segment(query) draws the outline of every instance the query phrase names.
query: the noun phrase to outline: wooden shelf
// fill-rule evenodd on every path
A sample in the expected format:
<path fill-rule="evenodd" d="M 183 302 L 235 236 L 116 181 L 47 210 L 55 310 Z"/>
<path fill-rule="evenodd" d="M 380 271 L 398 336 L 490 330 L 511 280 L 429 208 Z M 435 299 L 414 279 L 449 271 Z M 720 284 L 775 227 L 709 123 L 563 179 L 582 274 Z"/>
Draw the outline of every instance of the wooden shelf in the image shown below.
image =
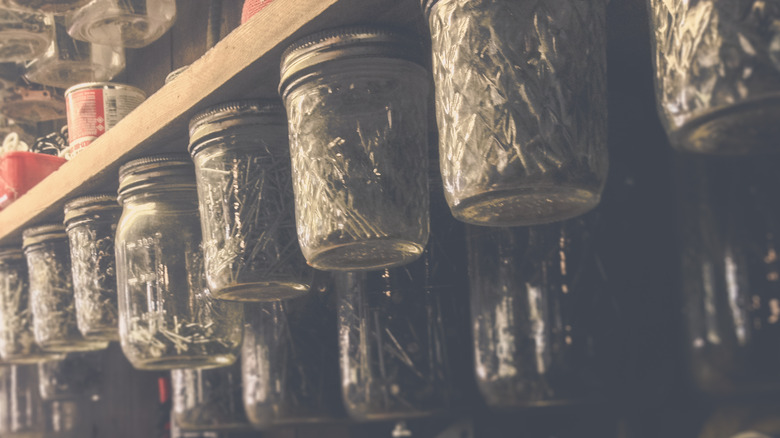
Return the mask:
<path fill-rule="evenodd" d="M 149 154 L 175 151 L 186 152 L 188 122 L 192 115 L 207 106 L 224 101 L 249 97 L 277 97 L 280 55 L 290 42 L 309 33 L 335 26 L 358 23 L 382 23 L 405 27 L 420 32 L 423 21 L 419 8 L 419 0 L 276 0 L 245 24 L 237 28 L 195 62 L 182 75 L 153 94 L 140 106 L 71 161 L 66 164 L 0 213 L 0 245 L 20 244 L 22 229 L 38 223 L 62 220 L 63 203 L 74 197 L 95 192 L 115 191 L 117 187 L 117 171 L 122 164 L 134 158 Z"/>

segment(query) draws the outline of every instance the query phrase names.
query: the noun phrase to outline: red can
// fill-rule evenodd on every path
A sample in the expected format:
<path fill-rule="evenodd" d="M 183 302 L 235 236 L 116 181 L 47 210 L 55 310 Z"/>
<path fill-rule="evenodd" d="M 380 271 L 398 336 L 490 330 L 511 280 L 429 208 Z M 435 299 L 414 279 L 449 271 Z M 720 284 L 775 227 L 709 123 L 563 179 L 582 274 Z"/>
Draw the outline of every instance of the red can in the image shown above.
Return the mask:
<path fill-rule="evenodd" d="M 145 100 L 146 96 L 144 92 L 138 88 L 123 84 L 100 82 L 78 84 L 65 91 L 69 144 L 63 153 L 65 158 L 70 159 L 76 155 L 84 148 L 117 123 Z"/>

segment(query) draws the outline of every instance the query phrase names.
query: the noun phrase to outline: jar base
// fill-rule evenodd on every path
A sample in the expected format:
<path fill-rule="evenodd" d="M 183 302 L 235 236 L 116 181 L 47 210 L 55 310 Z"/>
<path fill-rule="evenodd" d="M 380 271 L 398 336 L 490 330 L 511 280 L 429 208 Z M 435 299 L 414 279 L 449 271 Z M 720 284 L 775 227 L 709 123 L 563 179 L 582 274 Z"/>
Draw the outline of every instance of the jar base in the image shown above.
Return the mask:
<path fill-rule="evenodd" d="M 8 30 L 0 32 L 0 62 L 26 62 L 38 57 L 45 53 L 51 42 L 43 32 L 39 33 L 30 32 L 22 30 Z"/>
<path fill-rule="evenodd" d="M 247 302 L 255 302 L 274 301 L 294 298 L 308 293 L 311 285 L 295 282 L 269 281 L 267 282 L 258 282 L 237 284 L 217 289 L 212 289 L 212 295 L 216 298 L 221 300 Z"/>
<path fill-rule="evenodd" d="M 25 365 L 34 364 L 51 361 L 57 361 L 65 359 L 65 354 L 52 353 L 46 354 L 37 354 L 14 357 L 15 356 L 4 357 L 2 362 L 9 365 Z"/>
<path fill-rule="evenodd" d="M 455 206 L 451 206 L 452 215 L 460 221 L 476 225 L 505 227 L 514 226 L 528 226 L 544 224 L 565 220 L 579 216 L 593 209 L 600 201 L 600 191 L 592 191 L 586 189 L 562 186 L 543 186 L 541 187 L 527 187 L 508 190 L 497 190 L 484 193 L 466 199 Z"/>
<path fill-rule="evenodd" d="M 375 240 L 330 246 L 315 253 L 311 257 L 307 257 L 308 263 L 316 269 L 330 271 L 357 271 L 382 269 L 405 265 L 415 260 L 422 254 L 424 247 L 412 241 L 397 239 L 379 239 Z"/>
<path fill-rule="evenodd" d="M 69 28 L 68 32 L 73 38 L 98 44 L 116 46 L 128 48 L 141 48 L 150 44 L 162 36 L 171 25 L 171 21 L 162 19 L 157 20 L 145 15 L 128 13 L 117 9 L 99 10 L 88 6 L 76 13 Z"/>
<path fill-rule="evenodd" d="M 709 111 L 690 120 L 674 133 L 670 134 L 671 143 L 676 149 L 688 152 L 724 155 L 741 155 L 757 153 L 778 153 L 780 149 L 776 141 L 780 134 L 780 126 L 777 122 L 780 118 L 780 94 L 746 101 L 723 108 Z"/>
<path fill-rule="evenodd" d="M 104 341 L 84 340 L 72 341 L 74 340 L 66 340 L 62 341 L 51 341 L 44 343 L 38 343 L 45 351 L 56 353 L 63 353 L 86 352 L 104 350 L 108 347 L 109 343 Z"/>
<path fill-rule="evenodd" d="M 172 357 L 154 358 L 141 360 L 128 358 L 133 366 L 138 370 L 167 370 L 188 368 L 209 369 L 232 365 L 236 361 L 237 357 L 231 354 L 226 355 L 208 356 L 188 356 L 184 355 Z"/>
<path fill-rule="evenodd" d="M 79 83 L 101 81 L 106 81 L 111 79 L 122 70 L 111 71 L 102 65 L 88 62 L 68 61 L 63 61 L 44 63 L 44 65 L 36 65 L 25 74 L 26 78 L 33 82 L 49 86 L 61 88 L 68 88 Z"/>
<path fill-rule="evenodd" d="M 86 331 L 84 330 L 79 330 L 85 338 L 90 341 L 98 341 L 109 342 L 120 341 L 119 333 L 118 328 L 107 328 L 103 329 L 95 329 Z"/>

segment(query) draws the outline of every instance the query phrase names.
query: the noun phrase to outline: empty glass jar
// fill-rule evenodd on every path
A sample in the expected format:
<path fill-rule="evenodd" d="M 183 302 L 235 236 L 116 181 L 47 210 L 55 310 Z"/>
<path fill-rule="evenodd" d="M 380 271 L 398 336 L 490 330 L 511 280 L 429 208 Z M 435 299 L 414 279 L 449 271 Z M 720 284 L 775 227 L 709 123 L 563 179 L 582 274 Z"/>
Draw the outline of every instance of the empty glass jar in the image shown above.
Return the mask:
<path fill-rule="evenodd" d="M 32 326 L 32 318 L 29 299 L 29 288 L 27 266 L 22 250 L 14 247 L 1 247 L 0 252 L 0 355 L 5 363 L 19 364 L 36 363 L 47 360 L 54 360 L 62 357 L 61 354 L 45 352 L 36 344 Z"/>
<path fill-rule="evenodd" d="M 61 360 L 45 362 L 38 364 L 38 379 L 41 398 L 46 401 L 55 400 L 98 397 L 102 380 L 103 367 L 102 360 L 102 352 L 91 352 L 87 353 L 71 353 Z"/>
<path fill-rule="evenodd" d="M 116 276 L 114 242 L 117 223 L 122 211 L 114 195 L 102 194 L 85 196 L 72 200 L 65 205 L 65 226 L 69 238 L 76 312 L 79 330 L 86 338 L 113 341 L 119 340 Z"/>
<path fill-rule="evenodd" d="M 59 224 L 45 224 L 26 229 L 23 233 L 23 248 L 26 256 L 29 276 L 30 304 L 32 311 L 33 328 L 37 344 L 46 350 L 57 352 L 70 352 L 99 350 L 107 347 L 107 342 L 85 339 L 78 330 L 74 299 L 69 243 L 64 227 Z"/>
<path fill-rule="evenodd" d="M 597 334 L 596 326 L 599 320 L 607 317 L 608 306 L 599 304 L 600 291 L 604 286 L 591 244 L 592 230 L 592 216 L 554 224 L 530 227 L 506 228 L 469 226 L 467 232 L 471 294 L 471 319 L 474 338 L 476 375 L 479 388 L 486 402 L 492 407 L 507 408 L 578 404 L 597 401 L 603 397 L 604 374 L 607 369 L 598 354 L 604 344 Z"/>
<path fill-rule="evenodd" d="M 557 0 L 547 1 L 485 0 L 423 0 L 431 31 L 436 108 L 439 132 L 440 163 L 446 197 L 456 219 L 479 225 L 498 226 L 534 225 L 562 220 L 582 214 L 598 204 L 607 174 L 606 27 L 606 1 Z"/>
<path fill-rule="evenodd" d="M 44 12 L 59 13 L 63 13 L 75 10 L 87 4 L 91 0 L 8 0 L 8 3 L 13 6 Z"/>
<path fill-rule="evenodd" d="M 723 396 L 767 394 L 780 394 L 780 377 L 776 372 L 780 364 L 780 352 L 773 347 L 780 341 L 780 211 L 775 201 L 780 194 L 780 177 L 777 172 L 780 159 L 764 157 L 758 158 L 679 156 L 676 165 L 680 233 L 681 243 L 686 355 L 692 379 L 698 389 L 709 395 Z"/>
<path fill-rule="evenodd" d="M 693 152 L 727 154 L 777 151 L 778 146 L 774 139 L 780 135 L 780 126 L 777 122 L 780 112 L 780 31 L 776 23 L 780 18 L 780 9 L 774 3 L 724 0 L 648 0 L 653 47 L 657 104 L 660 116 L 672 143 L 676 148 Z"/>
<path fill-rule="evenodd" d="M 54 39 L 44 54 L 27 63 L 25 67 L 25 77 L 32 82 L 60 88 L 67 88 L 80 83 L 110 80 L 125 68 L 125 54 L 122 48 L 109 46 L 104 43 L 95 44 L 75 40 L 68 35 L 64 22 L 64 17 L 58 16 L 54 17 L 55 26 Z"/>
<path fill-rule="evenodd" d="M 52 16 L 38 12 L 13 9 L 6 7 L 0 7 L 0 62 L 22 62 L 31 60 L 44 54 L 54 38 L 54 24 Z"/>
<path fill-rule="evenodd" d="M 443 413 L 454 407 L 472 373 L 469 366 L 467 309 L 468 303 L 468 282 L 465 269 L 466 257 L 463 227 L 451 217 L 443 198 L 432 210 L 432 234 L 426 250 L 420 259 L 406 266 L 370 272 L 342 273 L 335 274 L 338 297 L 342 396 L 351 418 L 361 421 L 399 419 Z M 434 200 L 442 196 L 437 193 L 432 193 Z"/>
<path fill-rule="evenodd" d="M 422 52 L 418 41 L 388 30 L 363 27 L 330 30 L 302 39 L 287 49 L 283 57 L 280 90 L 287 107 L 298 239 L 304 255 L 311 266 L 324 270 L 355 270 L 376 269 L 406 264 L 419 257 L 427 243 L 429 229 L 427 129 L 428 76 L 421 64 Z"/>
<path fill-rule="evenodd" d="M 344 415 L 339 394 L 335 296 L 329 274 L 318 272 L 315 276 L 311 291 L 306 295 L 288 300 L 246 304 L 246 325 L 241 357 L 242 364 L 243 398 L 247 416 L 255 427 L 263 429 L 283 425 L 328 421 Z"/>
<path fill-rule="evenodd" d="M 173 25 L 176 15 L 176 5 L 175 0 L 95 0 L 69 15 L 67 21 L 68 32 L 74 39 L 100 44 L 131 48 L 138 48 L 146 46 L 158 39 Z"/>
<path fill-rule="evenodd" d="M 181 369 L 171 371 L 173 398 L 172 419 L 182 430 L 209 430 L 214 431 L 237 430 L 245 430 L 251 428 L 244 411 L 242 398 L 241 373 L 240 361 L 234 365 L 206 370 L 192 369 Z"/>
<path fill-rule="evenodd" d="M 115 243 L 119 312 L 120 335 L 123 351 L 137 369 L 209 368 L 228 365 L 234 362 L 241 342 L 243 326 L 242 305 L 234 303 L 221 302 L 212 298 L 205 283 L 201 246 L 201 232 L 194 169 L 188 155 L 156 155 L 133 160 L 121 167 L 119 174 L 119 201 L 124 207 L 117 229 Z"/>
<path fill-rule="evenodd" d="M 207 109 L 194 117 L 190 123 L 190 150 L 195 164 L 204 244 L 204 260 L 207 280 L 213 296 L 222 299 L 248 301 L 290 298 L 308 292 L 312 274 L 299 247 L 296 234 L 292 181 L 290 170 L 286 117 L 282 106 L 273 101 L 240 101 L 226 103 Z"/>

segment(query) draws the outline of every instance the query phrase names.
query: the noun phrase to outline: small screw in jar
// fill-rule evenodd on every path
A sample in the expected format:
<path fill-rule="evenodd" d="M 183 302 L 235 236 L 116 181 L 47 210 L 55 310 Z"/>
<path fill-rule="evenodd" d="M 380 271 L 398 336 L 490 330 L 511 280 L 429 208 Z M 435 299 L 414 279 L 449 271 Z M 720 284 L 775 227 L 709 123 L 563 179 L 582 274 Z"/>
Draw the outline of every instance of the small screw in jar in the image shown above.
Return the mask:
<path fill-rule="evenodd" d="M 229 365 L 235 361 L 242 337 L 243 322 L 242 305 L 235 303 L 221 302 L 212 298 L 205 283 L 201 245 L 201 232 L 194 169 L 188 155 L 152 155 L 122 165 L 119 172 L 119 201 L 124 210 L 117 226 L 115 244 L 121 345 L 126 356 L 137 369 L 209 368 Z"/>
<path fill-rule="evenodd" d="M 114 242 L 116 228 L 122 209 L 117 203 L 115 195 L 102 194 L 76 198 L 65 205 L 65 224 L 70 244 L 70 250 L 76 311 L 79 330 L 86 338 L 98 340 L 119 341 Z"/>
<path fill-rule="evenodd" d="M 302 39 L 286 50 L 282 61 L 280 90 L 287 108 L 298 236 L 300 245 L 309 264 L 321 270 L 366 270 L 398 266 L 411 262 L 420 256 L 428 239 L 429 217 L 427 116 L 429 83 L 428 74 L 422 66 L 420 44 L 403 33 L 378 28 L 352 27 L 327 31 Z"/>
<path fill-rule="evenodd" d="M 69 244 L 64 227 L 59 224 L 47 224 L 29 228 L 23 231 L 23 246 L 27 261 L 29 277 L 30 297 L 35 338 L 38 345 L 47 350 L 58 352 L 71 352 L 100 350 L 107 348 L 107 342 L 84 339 L 78 329 L 72 279 Z"/>
<path fill-rule="evenodd" d="M 37 345 L 32 327 L 27 266 L 23 251 L 19 248 L 11 247 L 2 247 L 0 251 L 0 355 L 5 363 L 16 364 L 27 364 L 63 358 L 61 354 L 46 352 Z"/>

